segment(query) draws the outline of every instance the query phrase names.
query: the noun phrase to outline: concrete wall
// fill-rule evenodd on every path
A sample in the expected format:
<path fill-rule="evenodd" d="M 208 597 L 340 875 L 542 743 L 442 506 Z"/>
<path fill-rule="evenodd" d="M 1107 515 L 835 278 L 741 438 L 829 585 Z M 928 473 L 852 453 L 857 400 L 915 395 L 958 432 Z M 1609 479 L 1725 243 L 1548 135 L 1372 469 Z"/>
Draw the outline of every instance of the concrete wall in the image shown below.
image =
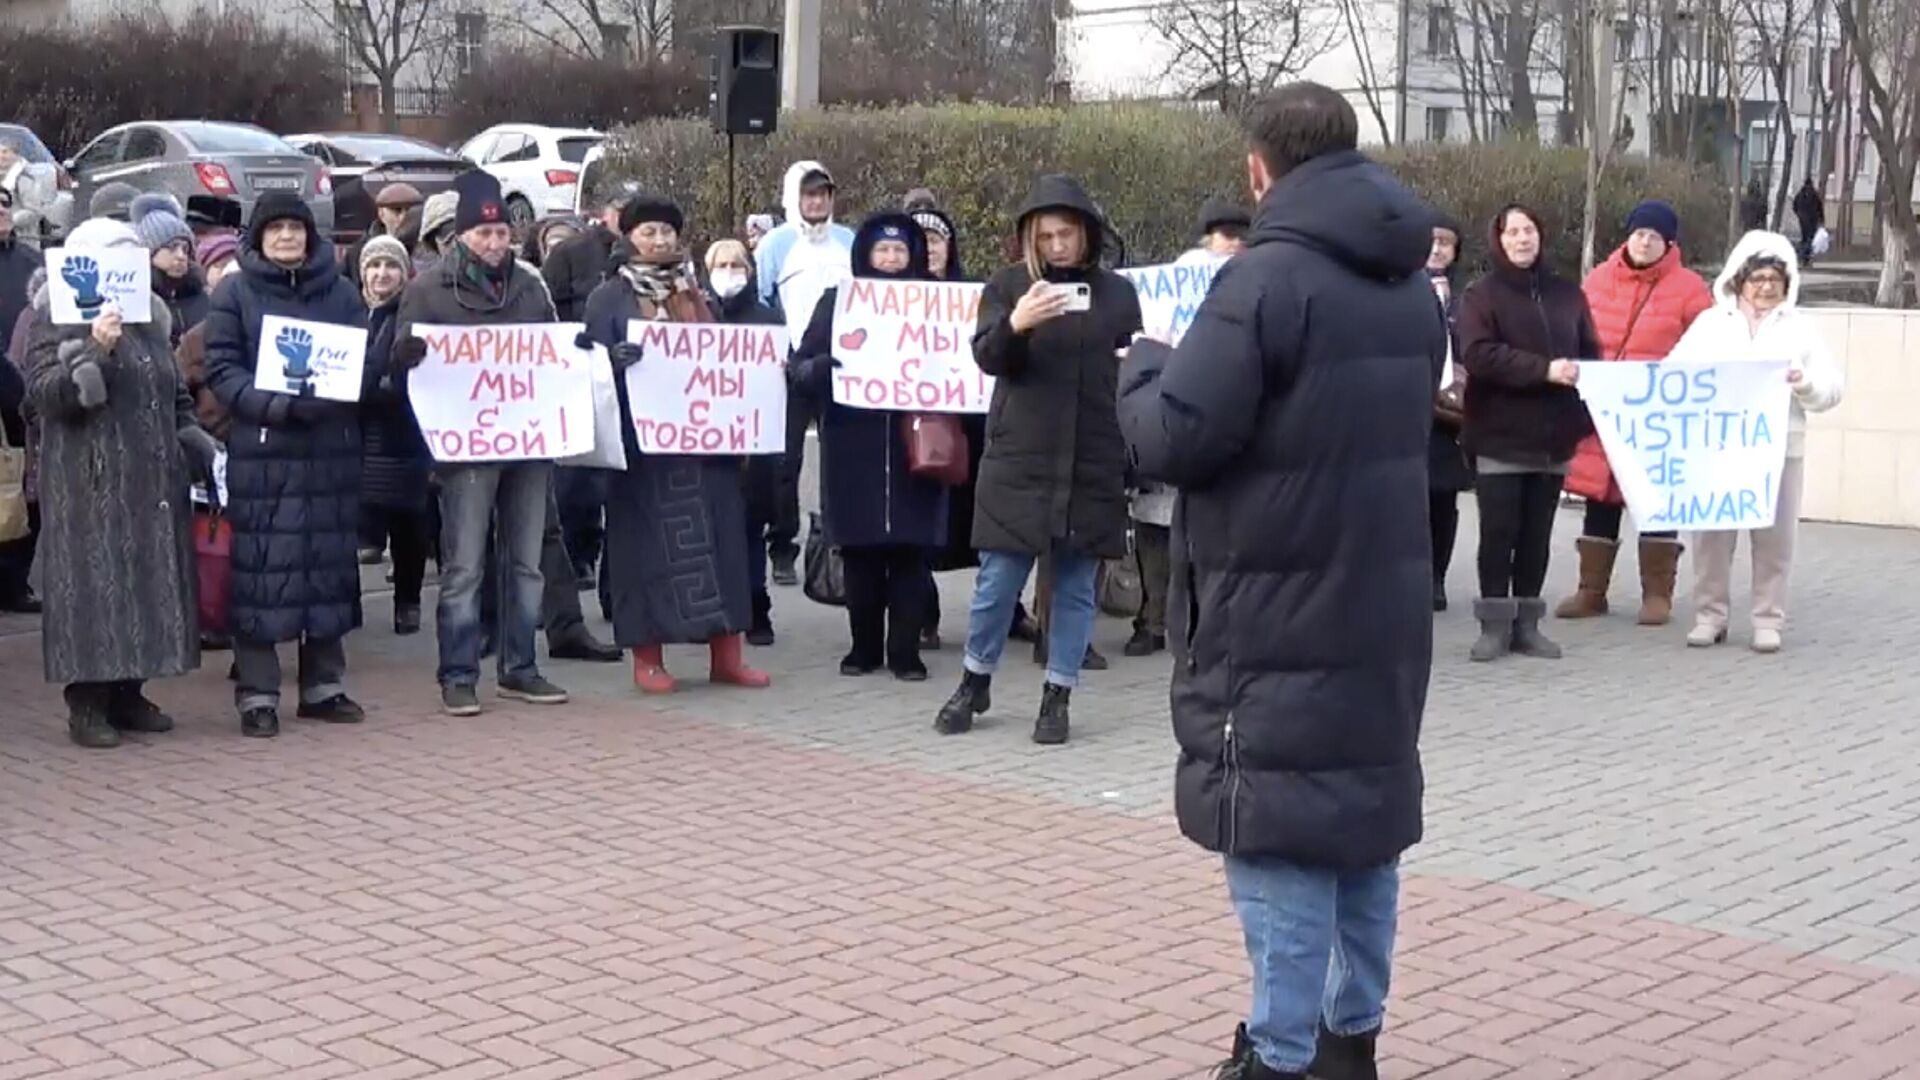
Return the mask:
<path fill-rule="evenodd" d="M 1807 489 L 1803 516 L 1811 519 L 1920 528 L 1920 312 L 1899 312 L 1857 308 L 1808 309 L 1825 331 L 1829 345 L 1846 374 L 1846 392 L 1840 407 L 1810 417 L 1807 444 Z"/>

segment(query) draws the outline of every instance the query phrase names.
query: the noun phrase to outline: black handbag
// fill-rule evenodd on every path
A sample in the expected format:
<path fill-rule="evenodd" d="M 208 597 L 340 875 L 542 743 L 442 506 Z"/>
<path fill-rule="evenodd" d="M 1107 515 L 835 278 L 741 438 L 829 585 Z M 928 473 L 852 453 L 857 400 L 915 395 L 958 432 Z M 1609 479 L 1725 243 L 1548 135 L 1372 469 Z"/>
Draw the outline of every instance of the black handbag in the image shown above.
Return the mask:
<path fill-rule="evenodd" d="M 803 552 L 803 591 L 806 596 L 817 603 L 829 606 L 844 607 L 847 602 L 843 560 L 841 550 L 827 541 L 820 513 L 812 511 L 809 515 L 809 529 Z"/>

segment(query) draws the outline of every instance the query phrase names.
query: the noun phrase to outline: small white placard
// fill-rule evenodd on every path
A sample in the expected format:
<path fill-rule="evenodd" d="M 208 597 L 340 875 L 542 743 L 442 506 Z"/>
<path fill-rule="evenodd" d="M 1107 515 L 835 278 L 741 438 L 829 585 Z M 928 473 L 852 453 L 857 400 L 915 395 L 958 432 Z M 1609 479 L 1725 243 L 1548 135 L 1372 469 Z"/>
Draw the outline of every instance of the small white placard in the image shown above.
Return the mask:
<path fill-rule="evenodd" d="M 151 262 L 146 249 L 133 247 L 90 248 L 59 247 L 45 251 L 51 315 L 57 325 L 89 325 L 107 305 L 116 306 L 125 324 L 143 324 L 151 321 Z"/>

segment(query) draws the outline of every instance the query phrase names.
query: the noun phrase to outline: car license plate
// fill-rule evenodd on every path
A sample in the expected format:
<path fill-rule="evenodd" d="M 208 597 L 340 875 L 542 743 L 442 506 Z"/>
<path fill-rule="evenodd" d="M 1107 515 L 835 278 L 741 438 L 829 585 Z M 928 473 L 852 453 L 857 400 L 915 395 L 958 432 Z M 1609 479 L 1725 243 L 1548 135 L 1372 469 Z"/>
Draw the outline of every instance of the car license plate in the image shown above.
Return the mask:
<path fill-rule="evenodd" d="M 254 175 L 249 178 L 254 188 L 259 191 L 275 191 L 298 192 L 301 188 L 301 182 L 299 177 L 278 176 L 262 176 Z"/>

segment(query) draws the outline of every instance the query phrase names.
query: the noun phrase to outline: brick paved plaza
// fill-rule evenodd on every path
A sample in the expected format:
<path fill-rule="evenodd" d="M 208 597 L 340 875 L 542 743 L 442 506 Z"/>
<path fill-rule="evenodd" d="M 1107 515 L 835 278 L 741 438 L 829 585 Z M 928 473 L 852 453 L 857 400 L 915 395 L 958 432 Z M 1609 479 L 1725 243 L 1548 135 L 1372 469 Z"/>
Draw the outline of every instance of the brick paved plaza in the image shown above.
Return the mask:
<path fill-rule="evenodd" d="M 104 754 L 71 748 L 28 620 L 0 622 L 0 1077 L 547 1078 L 1180 1078 L 1206 1075 L 1244 1006 L 1244 965 L 1217 862 L 1183 841 L 1171 821 L 1165 661 L 1118 660 L 1124 625 L 1103 620 L 1098 642 L 1117 659 L 1075 697 L 1075 742 L 1049 751 L 1026 741 L 1041 674 L 1023 659 L 1002 676 L 992 722 L 961 740 L 935 737 L 929 723 L 959 667 L 951 644 L 925 686 L 837 677 L 845 622 L 786 589 L 775 598 L 782 644 L 756 654 L 778 682 L 762 694 L 694 685 L 672 700 L 639 700 L 616 667 L 549 666 L 577 700 L 560 711 L 497 707 L 469 722 L 438 716 L 430 635 L 394 639 L 385 597 L 369 597 L 369 629 L 350 641 L 353 689 L 374 715 L 360 730 L 287 721 L 277 742 L 241 740 L 218 653 L 198 675 L 152 688 L 181 727 Z M 1465 604 L 1442 617 L 1426 736 L 1429 840 L 1410 856 L 1385 1075 L 1394 1080 L 1920 1077 L 1920 534 L 1808 526 L 1786 653 L 1764 659 L 1739 646 L 1688 653 L 1682 626 L 1640 631 L 1627 618 L 1552 627 L 1569 659 L 1470 667 Z M 951 639 L 963 625 L 965 576 L 943 580 Z M 1453 592 L 1468 593 L 1472 539 L 1464 539 Z M 670 655 L 681 675 L 704 673 L 694 651 Z M 1572 569 L 1563 536 L 1553 589 Z"/>

